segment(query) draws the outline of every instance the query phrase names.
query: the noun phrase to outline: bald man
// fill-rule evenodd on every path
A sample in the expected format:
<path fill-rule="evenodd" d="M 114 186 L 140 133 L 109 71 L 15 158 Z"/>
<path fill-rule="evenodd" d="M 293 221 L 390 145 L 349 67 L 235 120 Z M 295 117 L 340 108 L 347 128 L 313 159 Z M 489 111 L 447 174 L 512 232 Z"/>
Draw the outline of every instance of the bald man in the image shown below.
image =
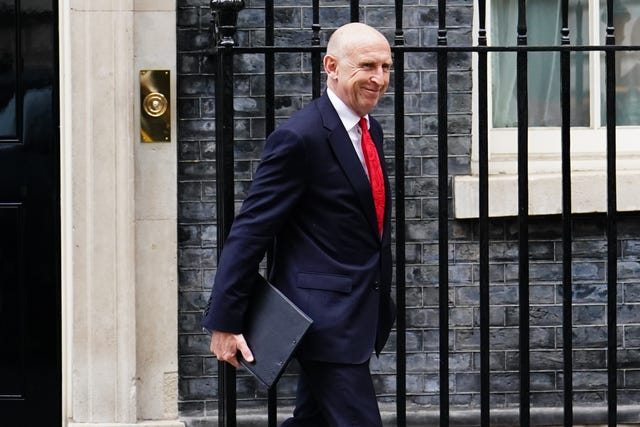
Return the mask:
<path fill-rule="evenodd" d="M 323 95 L 295 114 L 268 137 L 263 156 L 248 194 L 235 220 L 219 260 L 215 281 L 202 325 L 211 332 L 211 350 L 217 358 L 238 367 L 237 352 L 250 362 L 253 356 L 242 334 L 243 319 L 259 264 L 272 243 L 275 250 L 269 280 L 314 320 L 314 324 L 300 344 L 296 355 L 301 368 L 294 415 L 282 425 L 287 427 L 344 426 L 376 427 L 382 425 L 376 397 L 369 369 L 369 360 L 374 351 L 379 354 L 388 338 L 395 316 L 395 308 L 390 296 L 392 268 L 390 237 L 390 190 L 383 159 L 383 133 L 378 122 L 369 115 L 388 87 L 392 62 L 390 46 L 385 37 L 371 26 L 353 22 L 339 28 L 331 35 L 323 62 L 327 77 L 327 88 Z"/>

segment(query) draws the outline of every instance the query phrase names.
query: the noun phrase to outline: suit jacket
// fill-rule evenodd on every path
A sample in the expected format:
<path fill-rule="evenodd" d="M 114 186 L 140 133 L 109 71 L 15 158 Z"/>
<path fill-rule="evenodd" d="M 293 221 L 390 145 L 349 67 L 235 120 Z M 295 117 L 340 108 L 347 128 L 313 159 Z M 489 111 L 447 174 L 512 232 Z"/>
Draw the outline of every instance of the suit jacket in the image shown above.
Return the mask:
<path fill-rule="evenodd" d="M 379 236 L 370 184 L 347 133 L 326 93 L 280 125 L 267 139 L 262 160 L 258 167 L 247 197 L 235 219 L 219 260 L 215 282 L 203 321 L 204 328 L 241 333 L 249 295 L 261 261 L 268 247 L 274 243 L 274 255 L 269 280 L 315 321 L 300 345 L 298 357 L 337 363 L 362 363 L 369 359 L 374 349 L 379 353 L 387 340 L 395 317 L 395 307 L 390 297 L 392 266 L 390 238 L 391 193 L 387 174 L 384 168 L 382 147 L 383 133 L 378 122 L 370 118 L 370 133 L 377 147 L 383 169 L 386 191 L 386 202 L 383 236 Z"/>

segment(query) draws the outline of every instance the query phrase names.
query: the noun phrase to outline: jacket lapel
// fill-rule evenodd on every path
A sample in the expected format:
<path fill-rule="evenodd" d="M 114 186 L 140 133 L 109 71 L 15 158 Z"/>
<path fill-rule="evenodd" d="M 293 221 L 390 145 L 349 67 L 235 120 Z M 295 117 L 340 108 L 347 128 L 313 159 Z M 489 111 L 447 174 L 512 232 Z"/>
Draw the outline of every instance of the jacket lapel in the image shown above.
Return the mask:
<path fill-rule="evenodd" d="M 364 213 L 372 229 L 378 234 L 377 220 L 375 214 L 375 209 L 370 184 L 352 144 L 348 134 L 325 93 L 319 100 L 318 106 L 323 118 L 323 125 L 329 130 L 328 141 L 340 165 L 352 186 L 359 200 Z M 374 140 L 378 146 L 378 141 Z"/>

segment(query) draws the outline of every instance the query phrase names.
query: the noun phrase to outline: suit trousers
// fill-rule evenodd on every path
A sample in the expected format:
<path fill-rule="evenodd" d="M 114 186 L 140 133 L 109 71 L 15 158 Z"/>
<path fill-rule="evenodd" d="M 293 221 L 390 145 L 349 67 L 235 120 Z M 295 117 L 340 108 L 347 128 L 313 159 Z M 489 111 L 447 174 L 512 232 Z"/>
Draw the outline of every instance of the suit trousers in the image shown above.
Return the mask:
<path fill-rule="evenodd" d="M 293 416 L 284 422 L 280 427 L 382 427 L 381 417 L 369 368 L 369 362 L 361 364 L 340 364 L 323 362 L 299 360 L 301 371 L 299 379 L 296 400 L 296 405 Z"/>

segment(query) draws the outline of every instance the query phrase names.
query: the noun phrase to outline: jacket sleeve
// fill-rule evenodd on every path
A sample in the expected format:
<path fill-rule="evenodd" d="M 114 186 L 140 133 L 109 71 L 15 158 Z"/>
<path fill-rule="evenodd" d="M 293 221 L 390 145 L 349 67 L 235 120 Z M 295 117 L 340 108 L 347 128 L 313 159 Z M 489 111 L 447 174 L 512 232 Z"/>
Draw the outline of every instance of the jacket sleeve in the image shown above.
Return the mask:
<path fill-rule="evenodd" d="M 273 238 L 281 228 L 296 205 L 305 188 L 306 159 L 303 139 L 291 130 L 278 129 L 267 139 L 262 160 L 259 165 L 247 196 L 225 242 L 219 261 L 215 280 L 203 319 L 202 326 L 207 329 L 241 334 L 244 316 L 253 285 L 262 259 Z"/>

